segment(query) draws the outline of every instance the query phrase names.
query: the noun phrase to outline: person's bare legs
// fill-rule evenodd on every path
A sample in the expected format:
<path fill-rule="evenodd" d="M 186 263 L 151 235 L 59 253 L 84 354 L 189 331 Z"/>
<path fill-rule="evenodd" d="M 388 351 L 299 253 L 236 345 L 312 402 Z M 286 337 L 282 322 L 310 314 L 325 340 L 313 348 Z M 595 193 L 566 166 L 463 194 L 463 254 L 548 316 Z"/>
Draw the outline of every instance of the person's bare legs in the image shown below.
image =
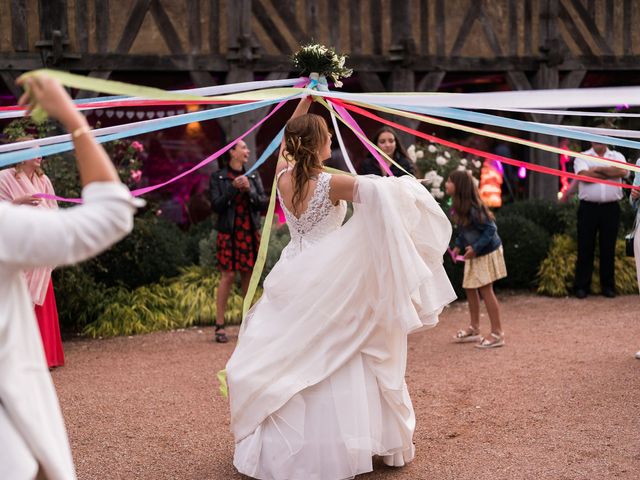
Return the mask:
<path fill-rule="evenodd" d="M 216 334 L 225 335 L 224 327 L 225 321 L 224 316 L 228 300 L 233 283 L 235 279 L 235 272 L 231 271 L 232 272 L 222 272 L 220 281 L 217 292 L 216 305 L 216 327 L 217 329 Z"/>
<path fill-rule="evenodd" d="M 478 293 L 478 289 L 472 288 L 474 289 L 465 289 L 466 294 L 469 306 L 470 320 L 470 324 L 473 330 L 477 333 L 479 332 L 480 306 L 480 298 Z"/>
<path fill-rule="evenodd" d="M 240 271 L 241 281 L 241 285 L 242 293 L 243 297 L 246 296 L 248 289 L 250 281 L 252 275 L 252 271 L 245 271 L 247 272 L 242 271 L 241 273 Z"/>
<path fill-rule="evenodd" d="M 491 324 L 491 332 L 497 335 L 502 336 L 503 333 L 501 325 L 499 304 L 494 292 L 492 284 L 489 284 L 479 288 L 480 295 L 481 295 L 487 309 Z"/>

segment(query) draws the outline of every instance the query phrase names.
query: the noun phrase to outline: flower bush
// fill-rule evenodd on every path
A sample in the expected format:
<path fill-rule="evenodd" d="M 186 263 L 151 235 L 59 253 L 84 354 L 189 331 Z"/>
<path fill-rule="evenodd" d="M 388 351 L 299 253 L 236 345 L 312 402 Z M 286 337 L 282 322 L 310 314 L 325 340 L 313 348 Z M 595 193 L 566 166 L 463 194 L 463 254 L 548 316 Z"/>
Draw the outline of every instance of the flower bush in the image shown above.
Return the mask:
<path fill-rule="evenodd" d="M 444 204 L 446 195 L 444 189 L 444 184 L 450 173 L 455 170 L 465 170 L 471 173 L 477 183 L 479 181 L 480 171 L 482 167 L 482 162 L 474 159 L 468 159 L 462 156 L 459 151 L 435 143 L 421 144 L 410 146 L 407 150 L 408 155 L 415 164 L 418 178 L 422 178 L 423 185 L 428 189 L 435 199 Z"/>

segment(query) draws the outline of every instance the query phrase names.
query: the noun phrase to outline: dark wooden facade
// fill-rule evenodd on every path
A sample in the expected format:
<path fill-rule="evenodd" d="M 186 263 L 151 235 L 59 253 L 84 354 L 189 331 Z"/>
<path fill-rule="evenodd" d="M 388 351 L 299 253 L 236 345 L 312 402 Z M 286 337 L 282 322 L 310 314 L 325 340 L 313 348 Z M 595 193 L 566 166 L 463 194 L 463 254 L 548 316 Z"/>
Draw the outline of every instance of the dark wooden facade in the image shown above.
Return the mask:
<path fill-rule="evenodd" d="M 283 78 L 290 74 L 290 54 L 302 43 L 312 40 L 331 45 L 350 55 L 349 65 L 356 71 L 363 91 L 436 91 L 446 74 L 453 72 L 504 72 L 512 89 L 579 87 L 588 71 L 640 70 L 640 28 L 640 2 L 629 0 L 179 0 L 0 0 L 0 79 L 17 95 L 13 81 L 21 72 L 46 66 L 108 78 L 115 72 L 187 71 L 195 85 L 201 86 L 223 81 L 227 83 L 263 78 Z M 553 198 L 558 190 L 554 180 L 539 176 L 532 180 L 532 196 Z M 257 113 L 231 120 L 223 127 L 231 135 L 242 129 Z M 556 157 L 536 152 L 535 161 L 556 166 Z M 550 138 L 537 137 L 538 141 L 553 142 Z M 551 118 L 535 118 L 539 121 L 555 121 Z"/>

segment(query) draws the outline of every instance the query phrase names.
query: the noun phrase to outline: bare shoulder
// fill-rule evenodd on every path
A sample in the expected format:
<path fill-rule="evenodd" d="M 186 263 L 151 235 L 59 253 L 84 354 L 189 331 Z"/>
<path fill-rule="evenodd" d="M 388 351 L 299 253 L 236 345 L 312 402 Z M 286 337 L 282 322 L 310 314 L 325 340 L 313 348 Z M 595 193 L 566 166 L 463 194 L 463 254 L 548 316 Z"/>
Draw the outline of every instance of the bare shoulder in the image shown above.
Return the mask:
<path fill-rule="evenodd" d="M 353 192 L 357 177 L 349 175 L 332 174 L 330 181 L 330 197 L 333 202 L 336 202 L 340 200 L 353 201 Z"/>

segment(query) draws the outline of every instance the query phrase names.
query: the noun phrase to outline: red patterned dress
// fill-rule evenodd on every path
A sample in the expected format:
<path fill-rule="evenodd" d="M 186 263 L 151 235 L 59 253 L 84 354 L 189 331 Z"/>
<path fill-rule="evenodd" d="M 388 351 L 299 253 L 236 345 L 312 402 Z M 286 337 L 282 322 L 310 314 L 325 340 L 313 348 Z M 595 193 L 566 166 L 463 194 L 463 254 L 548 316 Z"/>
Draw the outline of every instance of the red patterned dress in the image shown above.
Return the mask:
<path fill-rule="evenodd" d="M 253 270 L 260 241 L 260 235 L 257 227 L 252 224 L 249 206 L 249 198 L 248 193 L 239 191 L 234 198 L 235 214 L 233 230 L 232 234 L 219 232 L 217 236 L 216 247 L 216 255 L 219 266 L 222 271 L 239 271 L 244 272 Z M 244 173 L 228 168 L 228 177 L 231 181 Z"/>

